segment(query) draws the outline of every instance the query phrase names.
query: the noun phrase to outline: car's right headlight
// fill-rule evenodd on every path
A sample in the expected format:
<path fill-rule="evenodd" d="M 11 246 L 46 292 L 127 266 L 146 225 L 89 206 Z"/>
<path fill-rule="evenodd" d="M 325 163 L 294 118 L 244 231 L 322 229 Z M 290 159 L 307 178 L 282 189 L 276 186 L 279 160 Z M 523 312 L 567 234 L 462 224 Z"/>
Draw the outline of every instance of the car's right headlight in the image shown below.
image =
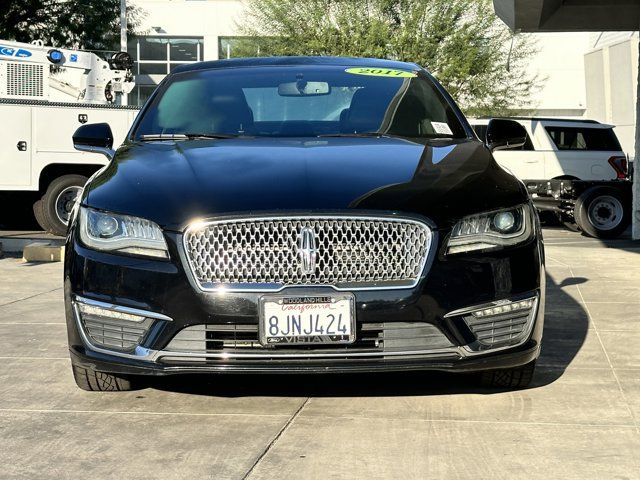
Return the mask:
<path fill-rule="evenodd" d="M 461 219 L 454 227 L 448 242 L 447 254 L 453 254 L 479 250 L 494 250 L 522 243 L 530 238 L 533 230 L 531 208 L 527 203 L 517 207 L 468 216 Z"/>
<path fill-rule="evenodd" d="M 135 255 L 165 258 L 169 258 L 167 246 L 161 230 L 155 223 L 141 218 L 104 212 L 85 207 L 80 207 L 79 214 L 79 225 L 80 239 L 87 247 L 99 250 L 125 253 Z"/>

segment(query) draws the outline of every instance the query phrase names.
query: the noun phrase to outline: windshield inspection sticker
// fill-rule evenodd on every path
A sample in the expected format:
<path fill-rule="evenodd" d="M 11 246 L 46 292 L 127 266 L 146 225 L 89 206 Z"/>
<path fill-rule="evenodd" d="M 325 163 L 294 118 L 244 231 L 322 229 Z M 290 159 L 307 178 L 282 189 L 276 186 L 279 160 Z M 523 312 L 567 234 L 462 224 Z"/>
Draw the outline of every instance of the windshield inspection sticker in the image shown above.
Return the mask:
<path fill-rule="evenodd" d="M 345 70 L 346 73 L 361 75 L 398 78 L 412 78 L 417 76 L 416 72 L 403 71 L 403 70 L 380 68 L 360 67 L 352 67 Z"/>
<path fill-rule="evenodd" d="M 453 133 L 451 129 L 447 123 L 441 122 L 431 122 L 431 124 L 434 130 L 437 134 L 441 134 L 452 135 Z"/>

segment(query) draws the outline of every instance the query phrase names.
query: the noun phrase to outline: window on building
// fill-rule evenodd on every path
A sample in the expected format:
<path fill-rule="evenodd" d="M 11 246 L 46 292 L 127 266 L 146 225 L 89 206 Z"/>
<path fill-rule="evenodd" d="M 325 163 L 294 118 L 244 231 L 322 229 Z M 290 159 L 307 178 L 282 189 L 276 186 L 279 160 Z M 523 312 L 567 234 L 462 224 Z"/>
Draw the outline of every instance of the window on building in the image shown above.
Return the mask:
<path fill-rule="evenodd" d="M 563 127 L 547 126 L 546 130 L 556 146 L 560 150 L 581 150 L 604 151 L 621 151 L 621 146 L 613 130 L 609 128 L 585 128 Z"/>
<path fill-rule="evenodd" d="M 186 63 L 191 63 L 203 60 L 204 48 L 203 38 L 199 37 L 193 37 L 187 38 L 183 37 L 151 36 L 141 36 L 133 39 L 129 42 L 128 49 L 135 61 L 134 73 L 138 75 L 156 75 L 169 73 L 173 67 Z"/>
<path fill-rule="evenodd" d="M 159 82 L 178 65 L 202 61 L 204 54 L 204 43 L 202 37 L 141 36 L 129 40 L 128 51 L 135 61 L 133 72 L 136 77 L 136 86 L 134 90 L 129 96 L 129 103 L 142 105 L 153 91 Z"/>

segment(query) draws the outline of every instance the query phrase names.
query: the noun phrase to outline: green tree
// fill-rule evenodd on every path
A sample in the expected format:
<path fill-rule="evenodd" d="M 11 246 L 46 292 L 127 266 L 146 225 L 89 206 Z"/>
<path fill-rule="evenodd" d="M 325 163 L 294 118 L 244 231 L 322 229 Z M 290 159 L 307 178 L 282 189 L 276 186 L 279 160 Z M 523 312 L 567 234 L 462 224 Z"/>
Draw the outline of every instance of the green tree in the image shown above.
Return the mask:
<path fill-rule="evenodd" d="M 3 7 L 0 19 L 0 38 L 28 43 L 37 40 L 42 40 L 45 44 L 65 48 L 104 50 L 119 50 L 120 18 L 120 0 L 2 0 Z M 129 32 L 133 34 L 140 23 L 143 11 L 130 5 L 127 10 Z"/>
<path fill-rule="evenodd" d="M 248 13 L 240 24 L 243 34 L 254 39 L 240 42 L 236 51 L 241 55 L 327 55 L 388 58 L 417 63 L 425 67 L 438 78 L 469 115 L 500 114 L 509 110 L 520 109 L 527 104 L 541 79 L 527 72 L 528 61 L 536 51 L 535 43 L 528 36 L 514 36 L 495 15 L 490 0 L 248 0 Z"/>

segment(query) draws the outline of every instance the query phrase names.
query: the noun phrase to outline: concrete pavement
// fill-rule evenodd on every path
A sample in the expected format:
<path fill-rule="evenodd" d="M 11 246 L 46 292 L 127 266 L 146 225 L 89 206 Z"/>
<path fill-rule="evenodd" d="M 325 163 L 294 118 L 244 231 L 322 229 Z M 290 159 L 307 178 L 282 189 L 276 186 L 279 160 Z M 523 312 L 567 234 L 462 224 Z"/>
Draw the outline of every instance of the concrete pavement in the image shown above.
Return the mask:
<path fill-rule="evenodd" d="M 153 387 L 136 392 L 88 393 L 75 388 L 67 354 L 61 287 L 62 264 L 23 264 L 16 258 L 0 259 L 0 478 L 111 478 L 268 479 L 328 478 L 539 479 L 640 479 L 640 313 L 640 245 L 623 240 L 604 243 L 561 230 L 545 230 L 548 262 L 548 304 L 543 352 L 532 388 L 513 392 L 497 392 L 476 388 L 467 376 L 432 373 L 316 377 L 312 376 L 195 376 L 154 382 Z"/>

